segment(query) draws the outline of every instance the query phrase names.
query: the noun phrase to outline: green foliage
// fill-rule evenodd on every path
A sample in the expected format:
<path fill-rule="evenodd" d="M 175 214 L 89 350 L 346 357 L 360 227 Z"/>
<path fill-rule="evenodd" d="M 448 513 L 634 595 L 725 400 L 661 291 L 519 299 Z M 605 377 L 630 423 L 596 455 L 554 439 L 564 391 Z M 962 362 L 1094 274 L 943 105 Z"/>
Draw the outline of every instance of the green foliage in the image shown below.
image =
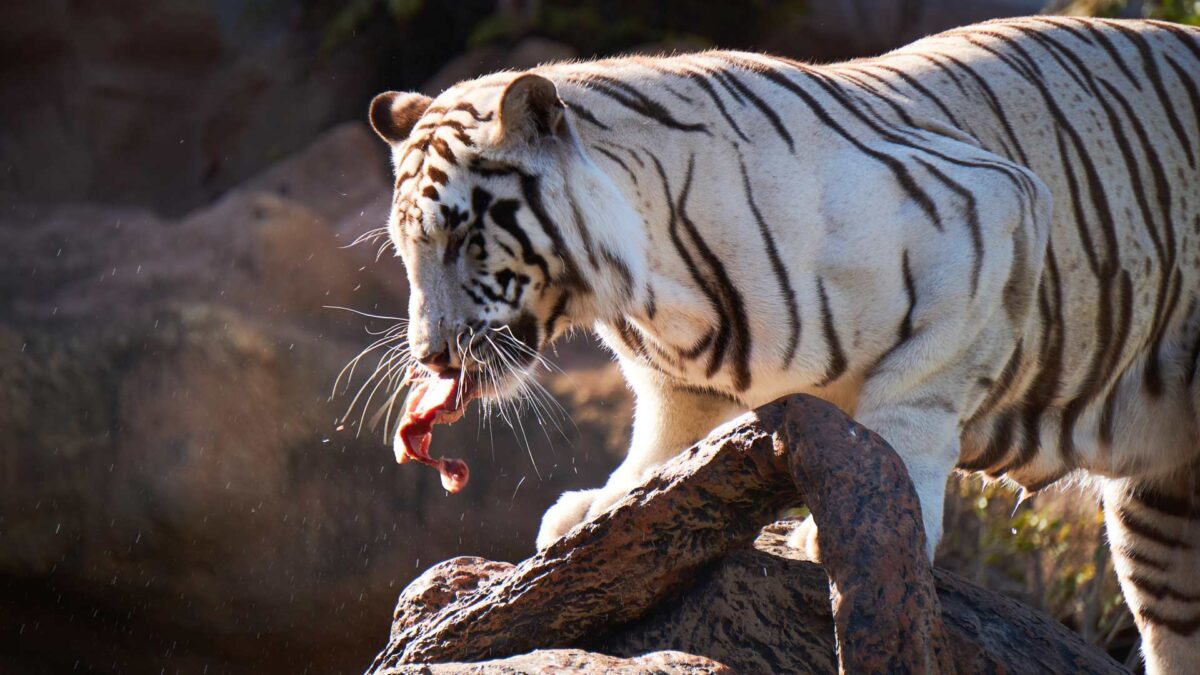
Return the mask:
<path fill-rule="evenodd" d="M 421 31 L 467 32 L 466 46 L 513 42 L 532 33 L 572 45 L 583 54 L 613 54 L 644 44 L 686 44 L 692 47 L 715 45 L 748 46 L 774 26 L 805 14 L 808 0 L 748 0 L 741 2 L 711 2 L 699 7 L 693 1 L 671 0 L 649 3 L 638 0 L 526 0 L 522 2 L 497 1 L 464 26 L 449 26 L 452 3 L 423 0 L 352 0 L 334 4 L 321 0 L 310 0 L 306 3 L 309 13 L 319 15 L 316 23 L 321 33 L 321 48 L 324 53 L 343 45 L 370 26 L 384 21 L 407 27 L 417 22 Z"/>
<path fill-rule="evenodd" d="M 1134 638 L 1133 625 L 1111 566 L 1109 551 L 1103 532 L 1103 518 L 1095 496 L 1073 488 L 1056 489 L 1019 502 L 1019 495 L 1000 483 L 985 482 L 976 476 L 960 479 L 957 490 L 948 495 L 946 532 L 938 563 L 970 578 L 984 586 L 1018 598 L 1051 614 L 1092 642 L 1121 658 L 1131 649 Z"/>
<path fill-rule="evenodd" d="M 331 18 L 324 29 L 320 48 L 323 53 L 327 52 L 348 41 L 362 25 L 376 13 L 379 4 L 386 0 L 348 0 L 342 9 Z"/>
<path fill-rule="evenodd" d="M 1128 0 L 1075 0 L 1064 9 L 1066 13 L 1096 17 L 1113 18 L 1135 16 L 1139 14 L 1144 17 L 1186 24 L 1200 26 L 1200 0 L 1161 0 L 1133 3 Z"/>
<path fill-rule="evenodd" d="M 1194 0 L 1162 0 L 1153 4 L 1148 16 L 1159 19 L 1196 26 L 1200 26 L 1200 1 Z"/>

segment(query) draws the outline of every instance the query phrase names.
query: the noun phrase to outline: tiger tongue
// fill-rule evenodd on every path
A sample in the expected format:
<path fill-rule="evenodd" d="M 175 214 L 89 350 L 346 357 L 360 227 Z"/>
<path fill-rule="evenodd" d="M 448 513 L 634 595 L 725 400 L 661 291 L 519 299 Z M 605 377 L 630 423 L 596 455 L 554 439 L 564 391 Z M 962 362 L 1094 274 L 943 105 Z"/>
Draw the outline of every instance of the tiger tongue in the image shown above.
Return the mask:
<path fill-rule="evenodd" d="M 412 460 L 434 467 L 439 471 L 444 489 L 452 493 L 460 491 L 467 483 L 470 474 L 467 465 L 460 460 L 443 458 L 439 459 L 432 458 L 428 452 L 432 436 L 432 426 L 439 423 L 444 424 L 455 422 L 463 413 L 468 394 L 459 397 L 459 377 L 449 374 L 442 376 L 435 376 L 414 381 L 404 406 L 404 414 L 394 440 L 394 449 L 397 461 L 403 463 Z"/>

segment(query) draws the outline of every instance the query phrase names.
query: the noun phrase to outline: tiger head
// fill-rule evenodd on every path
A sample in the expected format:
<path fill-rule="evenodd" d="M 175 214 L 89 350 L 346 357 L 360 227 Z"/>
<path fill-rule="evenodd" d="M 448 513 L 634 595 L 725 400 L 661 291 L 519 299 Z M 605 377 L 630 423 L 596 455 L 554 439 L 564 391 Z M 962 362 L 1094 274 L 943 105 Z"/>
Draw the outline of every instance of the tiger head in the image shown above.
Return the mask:
<path fill-rule="evenodd" d="M 390 146 L 397 180 L 387 230 L 397 255 L 402 258 L 410 284 L 408 341 L 412 359 L 434 373 L 482 373 L 474 382 L 483 397 L 514 394 L 535 366 L 542 348 L 573 325 L 594 320 L 617 304 L 621 289 L 595 271 L 597 255 L 619 258 L 609 243 L 620 230 L 629 230 L 632 211 L 616 188 L 582 153 L 554 84 L 541 75 L 527 74 L 488 86 L 487 79 L 450 89 L 434 100 L 420 94 L 389 92 L 378 95 L 370 104 L 370 125 Z"/>

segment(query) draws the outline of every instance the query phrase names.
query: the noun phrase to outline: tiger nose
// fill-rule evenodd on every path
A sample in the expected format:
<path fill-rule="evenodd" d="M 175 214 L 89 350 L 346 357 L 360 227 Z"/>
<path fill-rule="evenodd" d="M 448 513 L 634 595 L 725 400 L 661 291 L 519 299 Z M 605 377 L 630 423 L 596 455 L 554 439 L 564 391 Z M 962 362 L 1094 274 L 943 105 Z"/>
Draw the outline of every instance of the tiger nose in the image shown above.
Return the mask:
<path fill-rule="evenodd" d="M 432 348 L 427 353 L 416 355 L 416 359 L 424 366 L 431 371 L 438 374 L 451 370 L 451 360 L 449 351 L 444 342 L 440 349 Z"/>

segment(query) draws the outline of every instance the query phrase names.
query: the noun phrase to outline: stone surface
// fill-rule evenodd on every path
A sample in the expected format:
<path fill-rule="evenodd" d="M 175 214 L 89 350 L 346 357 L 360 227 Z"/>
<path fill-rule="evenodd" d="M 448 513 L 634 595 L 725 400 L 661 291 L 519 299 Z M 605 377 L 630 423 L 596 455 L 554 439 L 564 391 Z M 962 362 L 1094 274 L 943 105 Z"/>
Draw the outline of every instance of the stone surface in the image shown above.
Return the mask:
<path fill-rule="evenodd" d="M 941 571 L 935 574 L 926 562 L 918 501 L 900 459 L 883 441 L 827 403 L 797 395 L 771 404 L 713 432 L 708 439 L 671 461 L 626 498 L 533 557 L 514 566 L 461 557 L 433 567 L 400 595 L 389 641 L 368 672 L 383 673 L 400 666 L 466 661 L 489 667 L 498 659 L 543 648 L 583 647 L 597 653 L 629 657 L 669 649 L 710 658 L 739 672 L 929 672 L 952 673 L 1029 672 L 1123 672 L 1120 666 L 1049 617 Z M 772 525 L 751 549 L 740 549 L 782 507 L 805 498 L 818 524 L 824 568 L 796 558 L 784 543 L 792 525 Z"/>
<path fill-rule="evenodd" d="M 476 47 L 449 61 L 431 78 L 421 86 L 420 91 L 435 97 L 441 92 L 459 82 L 502 70 L 520 70 L 532 68 L 542 64 L 574 58 L 576 54 L 574 49 L 567 45 L 542 38 L 532 37 L 520 41 L 514 47 L 486 46 Z"/>
<path fill-rule="evenodd" d="M 577 649 L 539 650 L 530 653 L 483 663 L 455 663 L 399 666 L 380 671 L 380 675 L 510 675 L 537 673 L 548 675 L 568 674 L 579 675 L 598 672 L 631 674 L 638 673 L 677 673 L 681 675 L 722 674 L 738 672 L 710 659 L 680 652 L 659 651 L 628 658 L 615 657 Z"/>
<path fill-rule="evenodd" d="M 96 672 L 271 672 L 360 670 L 376 649 L 397 591 L 430 562 L 467 552 L 499 559 L 519 559 L 531 552 L 539 517 L 561 491 L 595 485 L 612 468 L 631 405 L 619 374 L 585 343 L 564 346 L 557 361 L 569 374 L 547 374 L 542 380 L 554 391 L 568 392 L 570 373 L 585 372 L 587 400 L 562 397 L 568 411 L 585 411 L 558 430 L 515 432 L 496 421 L 483 428 L 475 415 L 436 434 L 435 450 L 470 460 L 474 477 L 467 492 L 448 498 L 434 472 L 396 464 L 380 427 L 369 423 L 382 398 L 378 394 L 365 415 L 369 428 L 358 434 L 362 401 L 340 432 L 338 420 L 375 362 L 366 359 L 351 384 L 329 399 L 338 370 L 389 323 L 322 307 L 333 304 L 381 315 L 403 316 L 407 289 L 401 264 L 389 255 L 376 262 L 376 246 L 342 247 L 385 222 L 389 199 L 384 147 L 362 123 L 340 126 L 209 206 L 172 220 L 142 209 L 87 204 L 21 208 L 0 213 L 0 444 L 0 636 L 20 636 L 11 650 L 0 646 L 0 672 L 68 672 L 85 652 Z M 73 648 L 63 650 L 61 636 L 70 632 Z"/>

